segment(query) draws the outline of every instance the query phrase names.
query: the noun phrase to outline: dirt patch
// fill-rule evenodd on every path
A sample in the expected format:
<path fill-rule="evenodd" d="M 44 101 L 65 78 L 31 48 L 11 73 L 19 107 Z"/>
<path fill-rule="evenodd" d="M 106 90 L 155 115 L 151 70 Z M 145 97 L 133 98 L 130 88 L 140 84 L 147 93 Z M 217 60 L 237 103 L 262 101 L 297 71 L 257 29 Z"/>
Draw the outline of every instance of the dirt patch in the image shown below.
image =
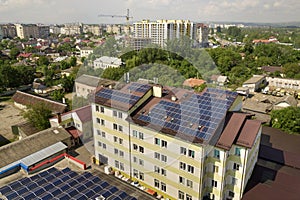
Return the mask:
<path fill-rule="evenodd" d="M 0 102 L 0 135 L 10 141 L 16 140 L 17 138 L 17 136 L 12 133 L 12 131 L 11 126 L 26 121 L 21 114 L 22 111 L 14 106 L 13 102 L 7 101 L 3 101 L 5 102 Z"/>

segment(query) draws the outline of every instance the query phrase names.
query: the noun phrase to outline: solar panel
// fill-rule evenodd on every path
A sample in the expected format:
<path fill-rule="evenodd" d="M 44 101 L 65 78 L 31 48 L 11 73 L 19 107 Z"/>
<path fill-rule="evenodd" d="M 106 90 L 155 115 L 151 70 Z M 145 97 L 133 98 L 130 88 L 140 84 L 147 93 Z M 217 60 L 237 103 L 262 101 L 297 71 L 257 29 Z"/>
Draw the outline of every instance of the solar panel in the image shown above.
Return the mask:
<path fill-rule="evenodd" d="M 151 88 L 152 88 L 150 85 L 144 84 L 134 82 L 132 83 L 128 86 L 128 90 L 132 91 L 133 92 L 140 92 L 144 93 L 146 92 Z"/>
<path fill-rule="evenodd" d="M 5 195 L 11 192 L 12 190 L 12 188 L 11 187 L 7 185 L 8 186 L 1 187 L 0 189 L 0 193 L 3 195 Z"/>
<path fill-rule="evenodd" d="M 84 194 L 89 198 L 90 198 L 95 195 L 95 192 L 93 190 L 90 190 Z"/>
<path fill-rule="evenodd" d="M 69 194 L 65 193 L 63 193 L 59 195 L 55 198 L 62 200 L 68 200 L 72 198 Z"/>
<path fill-rule="evenodd" d="M 91 181 L 96 184 L 97 183 L 98 183 L 102 180 L 98 177 L 93 176 L 95 177 L 91 178 Z"/>
<path fill-rule="evenodd" d="M 47 191 L 43 188 L 39 188 L 41 187 L 34 189 L 31 191 L 36 195 L 34 196 L 39 196 L 45 193 Z"/>
<path fill-rule="evenodd" d="M 114 101 L 122 103 L 125 103 L 131 105 L 135 104 L 140 98 L 139 96 L 134 95 L 125 93 L 120 91 L 108 89 L 105 88 L 101 90 L 95 95 L 97 96 L 105 99 Z"/>
<path fill-rule="evenodd" d="M 40 186 L 48 182 L 44 179 L 42 178 L 40 178 L 40 179 L 35 181 L 37 184 L 38 185 Z"/>
<path fill-rule="evenodd" d="M 48 181 L 52 180 L 56 177 L 55 176 L 50 174 L 45 177 L 44 178 Z"/>
<path fill-rule="evenodd" d="M 94 176 L 89 172 L 85 172 L 81 175 L 83 176 L 87 179 L 91 177 L 92 176 Z"/>
<path fill-rule="evenodd" d="M 52 183 L 49 183 L 44 186 L 42 187 L 47 191 L 48 191 L 55 187 Z"/>
<path fill-rule="evenodd" d="M 14 182 L 8 185 L 13 189 L 14 190 L 15 190 L 22 186 L 23 184 L 21 182 L 17 181 L 15 182 Z"/>
<path fill-rule="evenodd" d="M 58 179 L 54 181 L 53 184 L 53 185 L 57 186 L 63 183 L 64 182 L 59 179 Z"/>
<path fill-rule="evenodd" d="M 83 194 L 78 194 L 72 198 L 75 198 L 73 199 L 80 200 L 85 200 L 88 198 Z"/>
<path fill-rule="evenodd" d="M 27 200 L 28 199 L 35 199 L 36 197 L 37 196 L 33 193 L 29 191 L 29 192 L 22 196 L 23 198 L 23 199 Z"/>
<path fill-rule="evenodd" d="M 107 198 L 113 194 L 109 191 L 107 190 L 102 190 L 99 194 L 105 198 Z"/>
<path fill-rule="evenodd" d="M 67 193 L 72 197 L 73 197 L 79 193 L 76 189 L 71 188 L 67 191 L 65 192 Z"/>
<path fill-rule="evenodd" d="M 96 186 L 91 189 L 96 193 L 98 193 L 104 188 L 98 185 L 96 185 Z"/>
<path fill-rule="evenodd" d="M 118 191 L 118 190 L 119 189 L 114 186 L 111 187 L 106 189 L 109 191 L 113 194 L 114 193 Z"/>
<path fill-rule="evenodd" d="M 100 182 L 100 186 L 103 188 L 108 187 L 110 185 L 105 181 L 101 183 Z"/>
<path fill-rule="evenodd" d="M 58 171 L 59 170 L 53 167 L 47 170 L 49 173 L 53 173 Z"/>
<path fill-rule="evenodd" d="M 58 188 L 55 188 L 49 191 L 53 196 L 57 196 L 62 193 L 62 190 Z"/>
<path fill-rule="evenodd" d="M 39 174 L 41 177 L 47 176 L 49 173 L 48 171 L 44 171 Z"/>
<path fill-rule="evenodd" d="M 80 176 L 75 179 L 79 182 L 80 182 L 84 181 L 86 178 L 82 176 Z"/>
<path fill-rule="evenodd" d="M 9 200 L 14 199 L 20 195 L 16 194 L 18 193 L 14 191 L 12 192 L 7 195 L 6 196 L 7 199 Z"/>
<path fill-rule="evenodd" d="M 67 189 L 71 188 L 71 186 L 67 184 L 66 184 L 62 186 L 61 185 L 61 189 L 64 191 L 69 190 Z"/>
<path fill-rule="evenodd" d="M 127 193 L 123 191 L 119 191 L 119 192 L 115 194 L 122 199 L 126 198 L 128 195 Z"/>
<path fill-rule="evenodd" d="M 28 183 L 30 184 L 26 185 L 27 188 L 31 190 L 38 187 L 38 183 L 37 185 L 35 182 L 31 182 L 33 183 Z"/>
<path fill-rule="evenodd" d="M 31 180 L 31 179 L 27 177 L 20 179 L 19 182 L 24 185 L 32 181 Z"/>
<path fill-rule="evenodd" d="M 63 169 L 62 172 L 65 173 L 72 171 L 71 170 L 71 169 L 67 167 L 68 168 Z"/>
<path fill-rule="evenodd" d="M 60 176 L 59 178 L 62 182 L 66 182 L 66 181 L 70 180 L 69 176 L 65 175 Z"/>

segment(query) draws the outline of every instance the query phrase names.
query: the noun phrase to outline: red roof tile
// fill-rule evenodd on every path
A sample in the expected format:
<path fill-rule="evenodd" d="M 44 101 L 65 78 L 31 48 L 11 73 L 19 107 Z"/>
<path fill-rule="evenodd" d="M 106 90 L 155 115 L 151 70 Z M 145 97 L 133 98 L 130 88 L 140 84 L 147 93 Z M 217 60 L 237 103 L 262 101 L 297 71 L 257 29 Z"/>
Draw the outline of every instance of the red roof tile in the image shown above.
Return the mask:
<path fill-rule="evenodd" d="M 74 137 L 72 138 L 76 138 L 75 139 L 81 136 L 83 134 L 81 132 L 74 127 L 68 127 L 70 128 L 66 128 L 66 130 Z"/>

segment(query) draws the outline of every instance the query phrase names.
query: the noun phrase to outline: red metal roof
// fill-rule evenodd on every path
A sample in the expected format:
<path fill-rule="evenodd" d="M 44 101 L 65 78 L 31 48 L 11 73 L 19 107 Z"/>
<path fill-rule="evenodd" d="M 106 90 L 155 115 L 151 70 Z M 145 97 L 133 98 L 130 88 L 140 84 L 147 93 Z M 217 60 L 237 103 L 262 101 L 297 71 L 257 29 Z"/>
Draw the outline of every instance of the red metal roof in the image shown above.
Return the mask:
<path fill-rule="evenodd" d="M 245 125 L 244 125 L 240 134 L 237 140 L 236 144 L 242 146 L 249 148 L 251 148 L 253 145 L 256 137 L 259 131 L 261 124 L 261 122 L 257 120 L 246 120 Z"/>
<path fill-rule="evenodd" d="M 219 139 L 216 145 L 218 147 L 229 151 L 236 138 L 247 116 L 246 114 L 238 113 L 233 113 Z"/>
<path fill-rule="evenodd" d="M 74 137 L 72 138 L 76 138 L 75 139 L 81 136 L 83 134 L 81 132 L 74 127 L 68 127 L 70 128 L 66 128 L 66 130 Z"/>

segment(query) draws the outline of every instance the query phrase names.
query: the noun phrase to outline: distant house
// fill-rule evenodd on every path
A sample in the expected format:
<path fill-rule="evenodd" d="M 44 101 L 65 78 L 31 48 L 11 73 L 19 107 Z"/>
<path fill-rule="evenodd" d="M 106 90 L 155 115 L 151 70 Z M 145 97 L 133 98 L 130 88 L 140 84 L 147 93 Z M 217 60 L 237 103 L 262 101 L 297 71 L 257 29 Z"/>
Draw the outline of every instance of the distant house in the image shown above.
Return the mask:
<path fill-rule="evenodd" d="M 32 55 L 32 53 L 21 53 L 17 56 L 18 60 L 26 59 L 30 59 Z"/>
<path fill-rule="evenodd" d="M 72 136 L 74 143 L 73 145 L 79 144 L 81 143 L 80 138 L 82 141 L 86 141 L 91 138 L 93 134 L 92 131 L 92 118 L 91 105 L 73 110 L 69 112 L 58 115 L 56 117 L 52 118 L 49 120 L 51 125 L 51 127 L 57 127 L 61 126 L 65 128 Z"/>
<path fill-rule="evenodd" d="M 260 89 L 262 85 L 266 86 L 266 77 L 261 75 L 253 75 L 253 77 L 252 77 L 243 83 L 242 87 L 246 87 L 249 88 L 249 92 L 255 92 L 259 89 Z"/>
<path fill-rule="evenodd" d="M 268 74 L 273 74 L 277 72 L 279 73 L 282 78 L 283 76 L 283 68 L 280 66 L 262 66 L 261 69 L 264 73 L 270 75 Z"/>
<path fill-rule="evenodd" d="M 186 79 L 183 84 L 185 86 L 191 87 L 193 88 L 201 85 L 206 83 L 206 81 L 201 79 L 191 78 L 187 79 Z"/>
<path fill-rule="evenodd" d="M 252 41 L 254 45 L 255 44 L 266 44 L 272 43 L 276 43 L 280 42 L 276 39 L 278 38 L 272 37 L 268 38 L 270 39 L 255 39 Z"/>
<path fill-rule="evenodd" d="M 13 95 L 12 99 L 14 100 L 14 104 L 18 107 L 22 109 L 26 109 L 29 105 L 30 106 L 38 104 L 43 104 L 48 107 L 47 108 L 51 110 L 53 114 L 58 113 L 63 113 L 67 109 L 67 105 L 54 101 L 44 98 L 32 95 L 32 94 L 25 93 L 20 91 L 18 91 Z"/>
<path fill-rule="evenodd" d="M 94 65 L 93 65 L 95 69 L 101 68 L 102 69 L 112 68 L 116 68 L 120 67 L 122 63 L 121 59 L 114 57 L 113 57 L 104 56 L 99 58 L 94 61 Z"/>
<path fill-rule="evenodd" d="M 98 86 L 109 87 L 116 85 L 116 82 L 111 80 L 105 79 L 100 78 L 98 77 L 87 75 L 83 74 L 85 75 L 82 75 L 75 80 L 75 86 L 76 94 L 77 96 L 87 98 L 89 94 L 93 94 Z"/>
<path fill-rule="evenodd" d="M 211 78 L 212 82 L 217 85 L 220 86 L 225 86 L 229 81 L 227 76 L 217 75 L 212 75 Z"/>
<path fill-rule="evenodd" d="M 236 91 L 238 94 L 248 96 L 249 94 L 249 88 L 245 87 L 240 87 L 236 89 Z"/>
<path fill-rule="evenodd" d="M 88 47 L 84 47 L 80 48 L 80 57 L 87 57 L 94 52 L 93 49 L 94 48 Z"/>

